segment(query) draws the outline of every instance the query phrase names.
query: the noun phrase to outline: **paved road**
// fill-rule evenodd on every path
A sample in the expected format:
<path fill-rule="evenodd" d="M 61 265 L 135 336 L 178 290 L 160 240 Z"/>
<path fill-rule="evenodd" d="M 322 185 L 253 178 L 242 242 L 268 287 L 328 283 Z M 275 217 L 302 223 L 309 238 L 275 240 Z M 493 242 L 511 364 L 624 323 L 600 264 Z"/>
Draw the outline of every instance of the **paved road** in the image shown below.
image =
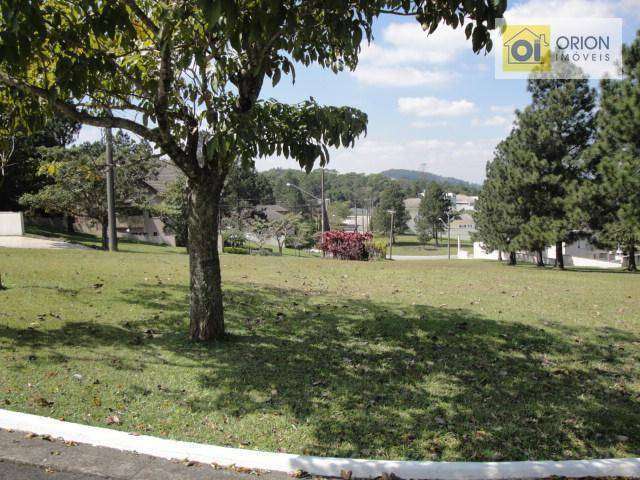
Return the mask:
<path fill-rule="evenodd" d="M 0 480 L 172 480 L 256 480 L 257 476 L 226 469 L 217 469 L 210 465 L 200 464 L 189 464 L 179 461 L 171 461 L 148 456 L 82 444 L 68 444 L 60 440 L 46 439 L 38 436 L 34 437 L 21 432 L 11 432 L 0 429 Z M 259 480 L 291 480 L 286 473 L 262 472 Z"/>
<path fill-rule="evenodd" d="M 87 247 L 80 245 L 67 242 L 57 239 L 38 238 L 22 236 L 0 236 L 0 247 L 36 249 L 86 249 Z"/>
<path fill-rule="evenodd" d="M 0 480 L 116 480 L 112 477 L 96 476 L 79 473 L 56 471 L 55 469 L 24 464 L 0 460 Z"/>

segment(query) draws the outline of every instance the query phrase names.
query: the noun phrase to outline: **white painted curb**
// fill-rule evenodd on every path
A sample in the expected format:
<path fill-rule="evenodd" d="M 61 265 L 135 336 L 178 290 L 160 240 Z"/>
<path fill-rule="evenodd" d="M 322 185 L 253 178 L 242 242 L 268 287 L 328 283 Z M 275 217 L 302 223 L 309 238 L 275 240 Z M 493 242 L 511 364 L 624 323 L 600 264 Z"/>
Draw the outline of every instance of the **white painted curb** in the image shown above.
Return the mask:
<path fill-rule="evenodd" d="M 339 477 L 342 470 L 350 470 L 355 478 L 374 478 L 386 473 L 392 473 L 401 478 L 410 479 L 466 480 L 496 480 L 546 478 L 554 475 L 574 478 L 607 476 L 640 477 L 640 458 L 567 461 L 477 462 L 439 462 L 385 461 L 358 459 L 329 458 L 265 452 L 221 447 L 135 435 L 126 432 L 65 422 L 54 419 L 0 409 L 0 428 L 34 433 L 97 446 L 138 453 L 168 459 L 186 459 L 197 462 L 283 472 L 292 472 L 300 470 L 319 476 Z"/>

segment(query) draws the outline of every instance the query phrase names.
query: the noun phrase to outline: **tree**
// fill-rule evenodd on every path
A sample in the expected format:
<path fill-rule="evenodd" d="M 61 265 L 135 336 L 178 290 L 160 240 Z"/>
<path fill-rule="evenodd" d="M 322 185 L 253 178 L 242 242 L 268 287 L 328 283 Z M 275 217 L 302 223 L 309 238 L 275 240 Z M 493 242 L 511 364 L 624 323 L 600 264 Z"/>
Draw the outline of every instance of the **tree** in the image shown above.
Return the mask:
<path fill-rule="evenodd" d="M 329 204 L 328 210 L 328 214 L 331 224 L 335 227 L 344 224 L 345 221 L 351 214 L 350 206 L 348 201 L 337 201 Z"/>
<path fill-rule="evenodd" d="M 160 218 L 164 225 L 164 232 L 175 236 L 177 246 L 188 246 L 187 217 L 188 219 L 188 194 L 186 180 L 184 176 L 180 175 L 176 180 L 167 186 L 166 190 L 161 196 L 161 202 L 151 207 L 151 211 Z"/>
<path fill-rule="evenodd" d="M 486 165 L 486 179 L 480 192 L 473 215 L 476 225 L 475 239 L 480 240 L 489 251 L 498 250 L 500 258 L 503 251 L 509 253 L 509 265 L 516 265 L 516 249 L 514 245 L 514 240 L 520 233 L 521 226 L 524 222 L 522 209 L 523 203 L 519 199 L 519 192 L 509 180 L 510 176 L 509 143 L 514 141 L 513 133 L 497 146 L 493 160 Z"/>
<path fill-rule="evenodd" d="M 219 259 L 216 247 L 220 198 L 226 176 L 237 160 L 250 165 L 256 157 L 278 154 L 295 160 L 309 172 L 317 159 L 322 166 L 328 162 L 328 147 L 350 147 L 366 128 L 367 115 L 350 107 L 322 107 L 313 99 L 294 105 L 259 98 L 265 79 L 276 85 L 284 74 L 294 74 L 294 61 L 303 66 L 314 64 L 336 71 L 355 68 L 363 40 L 371 41 L 373 24 L 381 14 L 411 15 L 431 33 L 443 22 L 455 28 L 468 21 L 464 29 L 476 52 L 492 46 L 489 33 L 506 8 L 506 0 L 460 0 L 441 2 L 422 0 L 321 1 L 273 0 L 170 0 L 161 2 L 150 0 L 114 0 L 109 2 L 45 0 L 0 1 L 0 83 L 43 99 L 57 112 L 85 125 L 126 129 L 153 143 L 185 173 L 189 182 L 190 334 L 193 339 L 208 340 L 225 336 Z"/>
<path fill-rule="evenodd" d="M 310 221 L 302 219 L 296 223 L 293 235 L 287 236 L 285 243 L 288 247 L 293 248 L 299 251 L 306 248 L 312 248 L 316 243 L 316 229 L 314 223 Z"/>
<path fill-rule="evenodd" d="M 571 240 L 577 226 L 571 221 L 572 196 L 579 183 L 586 180 L 589 172 L 583 170 L 582 156 L 585 150 L 593 141 L 594 129 L 594 112 L 596 95 L 586 79 L 533 78 L 528 81 L 528 90 L 532 96 L 532 105 L 518 115 L 518 130 L 526 147 L 532 155 L 530 160 L 537 173 L 535 177 L 528 176 L 533 188 L 527 189 L 535 198 L 530 200 L 530 205 L 537 208 L 531 211 L 531 218 L 523 227 L 523 234 L 538 238 L 547 237 L 547 233 L 551 233 L 553 237 L 548 240 L 556 246 L 556 265 L 563 270 L 563 242 Z"/>
<path fill-rule="evenodd" d="M 273 204 L 274 200 L 273 191 L 271 185 L 266 177 L 258 173 L 253 165 L 247 165 L 238 161 L 227 177 L 222 193 L 221 208 L 223 214 L 232 217 L 232 222 L 238 230 L 242 228 L 243 212 L 250 207 L 260 204 Z"/>
<path fill-rule="evenodd" d="M 393 232 L 395 237 L 395 233 L 403 233 L 407 227 L 407 222 L 410 218 L 409 214 L 406 210 L 404 203 L 404 192 L 398 183 L 393 183 L 388 187 L 382 191 L 379 202 L 372 216 L 372 227 L 374 231 L 386 234 L 388 234 L 391 224 L 391 215 L 388 210 L 394 210 Z"/>
<path fill-rule="evenodd" d="M 36 193 L 22 195 L 20 202 L 31 209 L 39 209 L 49 213 L 65 214 L 73 216 L 86 216 L 102 225 L 102 240 L 103 248 L 107 249 L 107 221 L 105 144 L 100 141 L 69 148 L 57 147 L 39 149 L 42 157 L 38 173 L 47 176 L 52 182 Z M 146 206 L 149 193 L 149 188 L 146 182 L 157 174 L 157 159 L 153 154 L 151 147 L 146 142 L 136 143 L 127 134 L 119 133 L 114 137 L 114 161 L 116 165 L 116 204 L 120 211 L 137 210 Z"/>
<path fill-rule="evenodd" d="M 431 181 L 427 186 L 420 203 L 416 225 L 419 237 L 426 238 L 430 235 L 435 241 L 436 246 L 438 246 L 438 233 L 444 230 L 443 222 L 446 222 L 448 214 L 452 219 L 454 215 L 453 206 L 453 202 L 441 185 Z"/>
<path fill-rule="evenodd" d="M 254 239 L 258 245 L 258 249 L 261 250 L 263 249 L 265 244 L 273 235 L 272 229 L 269 221 L 263 218 L 259 217 L 253 217 L 249 223 L 249 227 Z"/>
<path fill-rule="evenodd" d="M 615 248 L 619 245 L 629 257 L 628 271 L 637 271 L 635 257 L 640 239 L 640 138 L 637 134 L 640 130 L 640 31 L 634 42 L 630 45 L 623 48 L 623 65 L 624 79 L 620 81 L 603 80 L 601 84 L 601 96 L 600 107 L 597 117 L 597 136 L 589 158 L 595 171 L 589 182 L 583 183 L 578 199 L 578 205 L 595 236 L 598 243 Z"/>
<path fill-rule="evenodd" d="M 278 246 L 279 254 L 282 255 L 287 238 L 294 235 L 297 227 L 302 218 L 298 215 L 289 213 L 282 216 L 269 222 L 269 229 L 276 241 Z"/>

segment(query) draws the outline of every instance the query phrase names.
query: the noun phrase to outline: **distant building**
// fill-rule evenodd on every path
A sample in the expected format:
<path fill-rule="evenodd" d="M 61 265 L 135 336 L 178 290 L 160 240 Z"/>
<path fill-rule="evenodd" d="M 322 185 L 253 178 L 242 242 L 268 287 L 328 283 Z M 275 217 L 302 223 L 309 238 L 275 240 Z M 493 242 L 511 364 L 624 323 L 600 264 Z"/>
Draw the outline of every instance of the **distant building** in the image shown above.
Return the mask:
<path fill-rule="evenodd" d="M 342 228 L 345 231 L 356 231 L 356 227 L 358 232 L 366 232 L 370 231 L 370 213 L 368 209 L 362 208 L 350 208 L 350 214 L 344 221 Z"/>
<path fill-rule="evenodd" d="M 121 238 L 175 246 L 175 235 L 165 233 L 164 229 L 165 225 L 158 217 L 154 217 L 147 211 L 143 211 L 140 215 L 118 216 L 116 220 L 117 237 Z M 163 195 L 170 184 L 176 181 L 180 173 L 178 169 L 170 161 L 163 161 L 156 177 L 145 182 L 149 192 L 149 204 L 154 205 L 160 203 Z M 101 225 L 93 220 L 86 217 L 76 217 L 72 228 L 78 232 L 101 235 Z"/>
<path fill-rule="evenodd" d="M 289 209 L 280 205 L 274 204 L 272 205 L 257 205 L 251 209 L 259 215 L 263 216 L 268 221 L 272 221 L 282 219 L 286 214 L 290 213 Z"/>
<path fill-rule="evenodd" d="M 459 237 L 462 240 L 471 240 L 471 233 L 476 231 L 476 225 L 472 215 L 468 213 L 461 213 L 459 219 L 451 220 L 451 236 L 454 240 Z"/>
<path fill-rule="evenodd" d="M 608 250 L 600 249 L 592 244 L 588 239 L 579 239 L 573 242 L 563 243 L 563 258 L 565 266 L 591 267 L 602 268 L 620 268 L 628 265 L 629 258 L 623 254 L 621 250 Z M 473 259 L 490 259 L 497 260 L 499 256 L 499 251 L 489 251 L 485 249 L 483 244 L 479 242 L 474 242 L 474 248 Z M 544 263 L 554 265 L 556 256 L 555 246 L 551 246 L 543 252 L 543 259 Z M 517 253 L 517 257 L 518 261 L 536 263 L 536 253 L 522 251 Z M 640 263 L 640 252 L 635 259 Z M 503 259 L 507 259 L 507 254 L 502 254 Z"/>
<path fill-rule="evenodd" d="M 454 208 L 457 212 L 461 212 L 461 218 L 456 220 L 452 220 L 451 225 L 451 236 L 455 239 L 459 235 L 462 240 L 470 240 L 470 234 L 475 231 L 475 222 L 471 214 L 463 212 L 473 212 L 475 208 L 475 203 L 479 197 L 461 194 L 457 194 L 450 192 L 446 194 L 452 201 Z M 405 208 L 411 217 L 407 224 L 411 232 L 416 233 L 416 220 L 421 202 L 424 194 L 421 194 L 421 196 L 416 198 L 409 198 L 404 200 Z"/>
<path fill-rule="evenodd" d="M 478 199 L 478 196 L 471 196 L 462 194 L 458 194 L 450 192 L 446 194 L 452 200 L 454 207 L 457 211 L 475 211 L 475 204 Z"/>

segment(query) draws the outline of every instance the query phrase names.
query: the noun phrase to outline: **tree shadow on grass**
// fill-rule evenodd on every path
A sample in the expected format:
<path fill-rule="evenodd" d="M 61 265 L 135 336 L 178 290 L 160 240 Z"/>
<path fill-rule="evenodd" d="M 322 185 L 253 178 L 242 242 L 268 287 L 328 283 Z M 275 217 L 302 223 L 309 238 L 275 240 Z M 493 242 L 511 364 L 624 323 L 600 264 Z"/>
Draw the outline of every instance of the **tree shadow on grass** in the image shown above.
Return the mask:
<path fill-rule="evenodd" d="M 312 442 L 299 446 L 298 453 L 391 458 L 465 460 L 587 458 L 634 454 L 640 447 L 637 426 L 640 422 L 640 399 L 625 386 L 639 381 L 636 369 L 638 336 L 609 327 L 588 330 L 551 323 L 540 328 L 512 321 L 489 319 L 467 310 L 404 305 L 356 299 L 320 297 L 313 292 L 256 285 L 227 283 L 225 293 L 230 339 L 208 345 L 192 343 L 186 337 L 187 288 L 181 285 L 142 285 L 122 291 L 122 301 L 142 307 L 150 315 L 118 325 L 97 323 L 71 323 L 42 334 L 4 327 L 0 334 L 18 345 L 53 348 L 57 345 L 86 347 L 112 345 L 127 349 L 145 349 L 146 361 L 196 369 L 200 390 L 188 396 L 178 388 L 166 391 L 166 395 L 202 418 L 215 411 L 237 419 L 255 413 L 283 415 L 311 433 Z M 121 369 L 136 369 L 138 365 L 123 363 Z"/>

